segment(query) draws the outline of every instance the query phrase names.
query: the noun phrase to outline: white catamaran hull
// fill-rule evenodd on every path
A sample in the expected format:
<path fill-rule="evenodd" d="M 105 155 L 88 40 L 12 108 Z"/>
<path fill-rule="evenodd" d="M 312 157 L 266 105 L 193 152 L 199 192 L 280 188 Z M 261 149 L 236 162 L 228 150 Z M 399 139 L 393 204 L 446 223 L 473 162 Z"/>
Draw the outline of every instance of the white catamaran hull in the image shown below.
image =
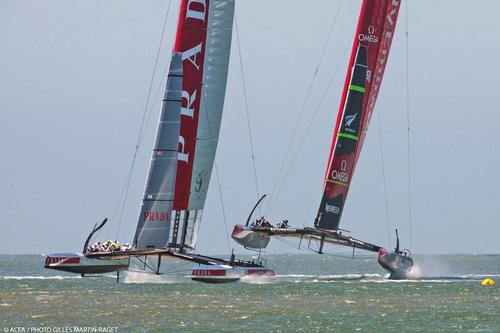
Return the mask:
<path fill-rule="evenodd" d="M 191 278 L 195 281 L 210 283 L 223 283 L 236 282 L 243 278 L 253 278 L 251 277 L 260 278 L 271 278 L 275 276 L 275 272 L 271 269 L 262 266 L 248 267 L 236 267 L 228 265 L 199 265 L 193 268 Z"/>
<path fill-rule="evenodd" d="M 88 258 L 81 254 L 73 253 L 54 253 L 46 256 L 45 263 L 45 268 L 73 273 L 84 274 L 91 274 L 108 273 L 127 269 L 129 264 L 128 259 L 96 259 Z"/>

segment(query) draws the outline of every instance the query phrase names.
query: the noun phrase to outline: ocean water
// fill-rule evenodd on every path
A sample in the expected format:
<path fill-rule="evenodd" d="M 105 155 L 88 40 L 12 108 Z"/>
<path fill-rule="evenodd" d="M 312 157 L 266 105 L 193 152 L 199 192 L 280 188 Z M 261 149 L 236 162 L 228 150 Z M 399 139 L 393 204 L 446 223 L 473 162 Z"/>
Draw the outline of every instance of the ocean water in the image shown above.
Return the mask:
<path fill-rule="evenodd" d="M 267 257 L 268 264 L 279 275 L 271 281 L 250 281 L 219 285 L 205 284 L 188 280 L 191 263 L 173 262 L 166 264 L 166 275 L 158 276 L 135 273 L 123 274 L 119 284 L 113 275 L 84 278 L 43 268 L 43 255 L 0 255 L 0 332 L 271 332 L 500 332 L 500 287 L 481 287 L 479 281 L 488 276 L 500 283 L 500 255 L 453 255 L 416 257 L 420 275 L 427 278 L 403 281 L 389 281 L 373 256 L 358 255 L 353 259 L 348 255 L 308 255 L 276 255 Z"/>

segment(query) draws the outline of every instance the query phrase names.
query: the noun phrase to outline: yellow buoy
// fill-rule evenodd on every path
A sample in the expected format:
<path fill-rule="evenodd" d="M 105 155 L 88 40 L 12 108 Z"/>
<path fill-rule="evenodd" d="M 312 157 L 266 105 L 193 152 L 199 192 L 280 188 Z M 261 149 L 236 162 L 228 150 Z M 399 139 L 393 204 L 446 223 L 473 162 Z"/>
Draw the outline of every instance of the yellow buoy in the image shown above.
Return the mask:
<path fill-rule="evenodd" d="M 487 279 L 484 279 L 481 283 L 482 286 L 495 286 L 495 281 L 489 278 L 485 278 Z"/>

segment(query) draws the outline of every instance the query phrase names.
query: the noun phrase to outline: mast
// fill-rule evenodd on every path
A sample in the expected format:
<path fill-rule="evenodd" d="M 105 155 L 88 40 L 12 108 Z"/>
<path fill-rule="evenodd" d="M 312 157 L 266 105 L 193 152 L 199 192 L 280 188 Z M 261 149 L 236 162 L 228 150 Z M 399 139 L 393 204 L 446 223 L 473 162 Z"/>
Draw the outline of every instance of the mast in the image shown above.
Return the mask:
<path fill-rule="evenodd" d="M 389 54 L 400 6 L 400 0 L 363 0 L 347 73 L 332 140 L 324 182 L 322 198 L 315 221 L 314 226 L 323 229 L 336 230 L 338 227 L 353 174 L 366 134 L 370 120 L 380 88 Z"/>
<path fill-rule="evenodd" d="M 181 250 L 194 248 L 201 219 L 217 147 L 226 86 L 234 11 L 234 0 L 181 0 L 176 36 L 171 63 L 171 72 L 175 62 L 175 69 L 181 73 L 181 78 L 175 98 L 176 104 L 169 103 L 169 107 L 164 106 L 162 112 L 178 122 L 177 127 L 172 121 L 168 127 L 171 136 L 166 137 L 158 127 L 157 142 L 165 142 L 174 147 L 173 151 L 174 157 L 169 159 L 170 163 L 156 167 L 156 156 L 154 150 L 144 197 L 134 242 L 135 248 L 149 248 L 168 247 Z M 160 197 L 161 203 L 152 207 L 148 206 L 149 196 Z M 162 192 L 151 193 L 151 189 L 163 183 Z M 166 96 L 169 91 L 169 83 L 172 79 L 169 72 Z M 151 221 L 147 220 L 158 216 L 162 218 Z"/>

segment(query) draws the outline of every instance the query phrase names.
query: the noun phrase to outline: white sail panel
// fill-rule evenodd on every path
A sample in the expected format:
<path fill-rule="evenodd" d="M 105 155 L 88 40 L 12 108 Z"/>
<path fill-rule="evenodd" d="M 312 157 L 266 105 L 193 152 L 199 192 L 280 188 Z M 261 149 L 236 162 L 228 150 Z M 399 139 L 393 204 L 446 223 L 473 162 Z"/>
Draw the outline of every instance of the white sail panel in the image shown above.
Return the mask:
<path fill-rule="evenodd" d="M 208 27 L 206 41 L 202 94 L 201 99 L 196 148 L 190 190 L 189 211 L 203 209 L 207 193 L 215 157 L 219 134 L 224 102 L 231 44 L 234 9 L 234 0 L 212 0 L 209 6 Z"/>
<path fill-rule="evenodd" d="M 180 127 L 181 98 L 182 90 L 182 65 L 181 54 L 174 52 L 172 56 L 160 118 L 158 126 L 156 140 L 153 151 L 139 217 L 134 242 L 134 247 L 139 249 L 165 247 L 168 241 L 172 217 L 171 213 L 173 204 L 178 152 L 178 143 Z"/>
<path fill-rule="evenodd" d="M 202 210 L 198 210 L 196 211 L 192 211 L 188 220 L 188 223 L 186 229 L 186 236 L 184 240 L 184 247 L 192 249 L 194 249 L 196 245 L 198 232 L 202 217 Z"/>

